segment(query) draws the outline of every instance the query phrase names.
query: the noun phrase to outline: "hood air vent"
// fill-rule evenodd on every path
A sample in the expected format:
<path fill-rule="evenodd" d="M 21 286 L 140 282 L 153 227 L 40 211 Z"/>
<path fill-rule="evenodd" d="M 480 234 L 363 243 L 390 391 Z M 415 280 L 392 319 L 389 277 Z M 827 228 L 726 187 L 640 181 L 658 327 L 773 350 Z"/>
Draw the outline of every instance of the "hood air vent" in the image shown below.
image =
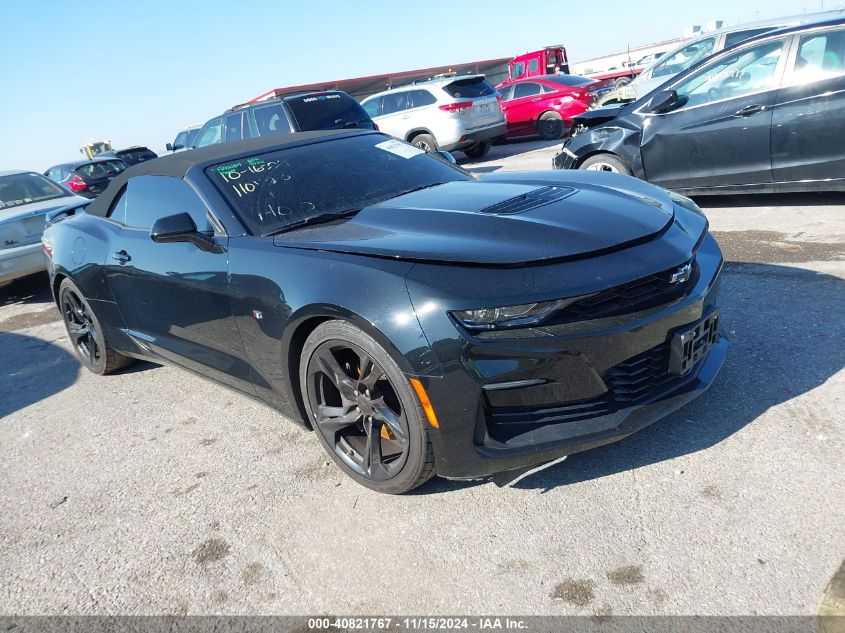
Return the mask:
<path fill-rule="evenodd" d="M 544 186 L 533 190 L 528 193 L 514 197 L 481 209 L 480 212 L 494 214 L 512 214 L 521 213 L 565 198 L 571 195 L 577 190 L 573 187 L 551 186 Z"/>

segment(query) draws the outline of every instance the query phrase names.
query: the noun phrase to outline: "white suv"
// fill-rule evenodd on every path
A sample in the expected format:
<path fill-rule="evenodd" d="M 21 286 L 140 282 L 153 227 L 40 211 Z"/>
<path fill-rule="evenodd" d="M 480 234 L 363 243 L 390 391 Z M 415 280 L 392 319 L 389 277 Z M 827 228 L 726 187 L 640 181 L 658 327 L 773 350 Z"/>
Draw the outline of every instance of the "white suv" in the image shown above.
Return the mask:
<path fill-rule="evenodd" d="M 504 137 L 506 132 L 506 123 L 498 94 L 493 86 L 481 75 L 467 75 L 432 79 L 378 93 L 363 100 L 361 104 L 380 130 L 429 152 L 462 150 L 469 158 L 479 159 L 486 154 L 492 142 Z"/>

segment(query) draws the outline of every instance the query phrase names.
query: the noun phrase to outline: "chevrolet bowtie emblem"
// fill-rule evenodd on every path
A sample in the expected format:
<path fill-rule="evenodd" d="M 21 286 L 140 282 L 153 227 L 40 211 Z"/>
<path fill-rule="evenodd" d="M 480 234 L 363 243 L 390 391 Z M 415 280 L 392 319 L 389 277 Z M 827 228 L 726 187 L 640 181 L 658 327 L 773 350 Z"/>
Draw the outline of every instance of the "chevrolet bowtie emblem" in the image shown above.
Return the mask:
<path fill-rule="evenodd" d="M 690 277 L 691 273 L 691 263 L 688 263 L 683 266 L 678 268 L 672 272 L 670 276 L 669 283 L 674 284 L 683 283 L 687 281 Z"/>

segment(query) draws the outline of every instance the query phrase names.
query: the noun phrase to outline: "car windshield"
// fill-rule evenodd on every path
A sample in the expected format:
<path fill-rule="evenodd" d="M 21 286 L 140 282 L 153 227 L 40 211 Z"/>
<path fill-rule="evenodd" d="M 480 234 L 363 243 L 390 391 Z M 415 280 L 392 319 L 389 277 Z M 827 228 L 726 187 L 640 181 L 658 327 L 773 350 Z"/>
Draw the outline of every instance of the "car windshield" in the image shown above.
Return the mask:
<path fill-rule="evenodd" d="M 654 78 L 662 77 L 666 77 L 678 74 L 711 53 L 713 51 L 716 39 L 715 36 L 701 40 L 695 41 L 682 47 L 673 53 L 670 53 L 652 67 L 650 76 Z"/>
<path fill-rule="evenodd" d="M 373 123 L 365 111 L 359 103 L 347 95 L 338 93 L 327 93 L 306 95 L 288 99 L 287 104 L 294 116 L 301 131 L 332 129 L 339 129 L 347 127 L 362 127 L 368 129 L 373 129 Z"/>
<path fill-rule="evenodd" d="M 8 208 L 72 195 L 67 191 L 39 174 L 31 173 L 21 173 L 0 177 L 0 208 Z"/>
<path fill-rule="evenodd" d="M 268 235 L 325 219 L 353 213 L 364 207 L 384 201 L 412 190 L 458 180 L 472 180 L 471 176 L 442 160 L 400 141 L 378 134 L 367 134 L 286 148 L 209 167 L 206 173 L 253 234 Z"/>

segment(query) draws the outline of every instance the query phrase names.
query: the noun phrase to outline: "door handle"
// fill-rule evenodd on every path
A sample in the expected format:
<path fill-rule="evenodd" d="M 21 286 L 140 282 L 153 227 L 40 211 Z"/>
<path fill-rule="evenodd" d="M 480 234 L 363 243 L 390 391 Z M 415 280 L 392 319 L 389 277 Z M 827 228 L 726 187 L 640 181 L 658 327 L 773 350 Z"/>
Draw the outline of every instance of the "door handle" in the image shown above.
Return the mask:
<path fill-rule="evenodd" d="M 131 257 L 125 250 L 121 250 L 113 253 L 111 258 L 122 264 L 128 263 L 131 259 Z"/>
<path fill-rule="evenodd" d="M 538 98 L 534 98 L 530 101 L 534 102 L 538 102 L 543 100 L 543 98 L 541 97 L 536 97 Z"/>
<path fill-rule="evenodd" d="M 752 104 L 754 105 L 749 105 L 741 109 L 734 114 L 734 116 L 741 117 L 746 117 L 761 111 L 765 110 L 765 106 L 757 104 Z"/>

